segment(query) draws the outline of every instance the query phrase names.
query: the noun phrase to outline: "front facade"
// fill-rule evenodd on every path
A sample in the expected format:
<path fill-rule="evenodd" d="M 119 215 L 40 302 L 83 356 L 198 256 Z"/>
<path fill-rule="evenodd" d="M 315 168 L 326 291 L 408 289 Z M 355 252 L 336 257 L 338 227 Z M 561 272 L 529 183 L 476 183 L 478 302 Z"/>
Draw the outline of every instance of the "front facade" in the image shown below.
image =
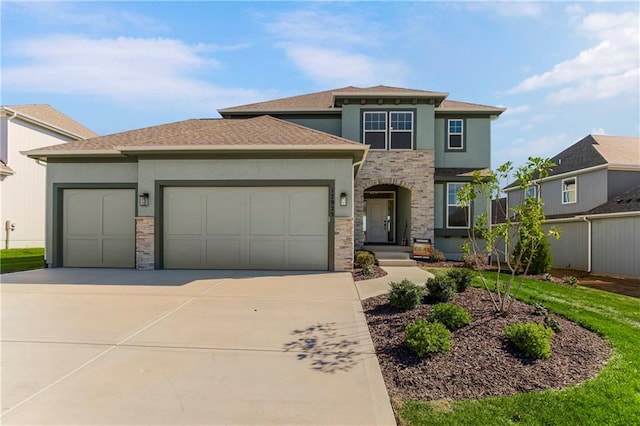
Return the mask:
<path fill-rule="evenodd" d="M 95 133 L 48 105 L 18 105 L 0 107 L 0 230 L 1 248 L 43 247 L 45 240 L 45 165 L 34 161 L 24 156 L 19 152 L 56 144 L 80 140 L 97 136 Z"/>
<path fill-rule="evenodd" d="M 536 182 L 526 193 L 511 185 L 506 188 L 507 206 L 511 208 L 526 196 L 539 196 L 543 199 L 547 228 L 553 225 L 561 229 L 560 240 L 550 239 L 550 245 L 555 267 L 629 276 L 640 276 L 640 263 L 636 261 L 640 255 L 640 175 L 640 138 L 589 135 L 550 159 L 555 165 L 549 177 Z"/>
<path fill-rule="evenodd" d="M 490 168 L 490 122 L 504 110 L 486 106 L 447 101 L 446 94 L 380 86 L 365 89 L 352 87 L 220 110 L 223 119 L 185 121 L 102 137 L 65 147 L 59 146 L 28 152 L 29 157 L 47 161 L 48 206 L 46 260 L 50 266 L 225 269 L 351 270 L 354 249 L 370 244 L 408 245 L 412 238 L 431 238 L 449 258 L 458 258 L 472 218 L 490 209 L 483 201 L 471 206 L 457 206 L 456 189 L 472 179 L 472 171 Z"/>

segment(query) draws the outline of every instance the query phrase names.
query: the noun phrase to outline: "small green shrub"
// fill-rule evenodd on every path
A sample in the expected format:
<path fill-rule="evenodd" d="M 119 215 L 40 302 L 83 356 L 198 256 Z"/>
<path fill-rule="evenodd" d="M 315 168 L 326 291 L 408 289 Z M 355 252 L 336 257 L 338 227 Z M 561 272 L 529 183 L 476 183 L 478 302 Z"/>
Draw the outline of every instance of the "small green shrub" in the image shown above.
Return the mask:
<path fill-rule="evenodd" d="M 505 333 L 508 339 L 519 349 L 523 352 L 526 357 L 538 359 L 547 359 L 552 355 L 551 348 L 552 338 L 554 334 L 553 330 L 543 325 L 532 323 L 516 323 L 505 327 Z"/>
<path fill-rule="evenodd" d="M 429 278 L 426 283 L 429 294 L 434 300 L 441 302 L 448 302 L 454 299 L 456 292 L 456 282 L 450 277 L 446 275 L 437 275 L 433 278 Z"/>
<path fill-rule="evenodd" d="M 564 283 L 570 286 L 575 287 L 577 286 L 579 281 L 578 280 L 576 277 L 572 276 L 564 276 L 562 279 L 563 283 Z"/>
<path fill-rule="evenodd" d="M 370 265 L 366 264 L 368 265 L 363 265 L 361 270 L 363 275 L 366 276 L 372 276 L 373 274 L 373 265 Z"/>
<path fill-rule="evenodd" d="M 464 253 L 461 259 L 463 263 L 466 268 L 475 269 L 481 269 L 488 264 L 488 259 L 486 255 L 481 252 L 476 253 Z"/>
<path fill-rule="evenodd" d="M 371 266 L 375 264 L 375 256 L 370 252 L 363 250 L 359 250 L 355 252 L 354 262 L 356 266 L 362 267 L 367 266 Z"/>
<path fill-rule="evenodd" d="M 562 328 L 557 320 L 550 315 L 548 313 L 545 317 L 544 322 L 545 325 L 552 330 L 557 333 L 561 333 L 562 332 Z"/>
<path fill-rule="evenodd" d="M 421 302 L 424 292 L 423 288 L 407 279 L 404 279 L 399 282 L 389 282 L 390 288 L 388 292 L 389 301 L 390 305 L 396 308 L 403 309 L 405 310 L 414 308 Z"/>
<path fill-rule="evenodd" d="M 460 306 L 447 303 L 439 303 L 434 306 L 431 315 L 431 321 L 437 321 L 446 326 L 449 330 L 453 331 L 461 328 L 471 323 L 471 315 L 467 310 Z"/>
<path fill-rule="evenodd" d="M 441 250 L 433 249 L 431 257 L 431 261 L 434 262 L 442 262 L 446 261 L 446 258 Z"/>
<path fill-rule="evenodd" d="M 452 339 L 450 331 L 442 324 L 438 322 L 428 322 L 425 320 L 418 320 L 413 323 L 408 324 L 405 329 L 405 344 L 419 357 L 423 357 L 435 353 L 448 351 L 451 347 Z"/>
<path fill-rule="evenodd" d="M 541 238 L 535 252 L 531 253 L 530 248 L 523 248 L 519 240 L 516 245 L 513 256 L 516 260 L 520 255 L 521 251 L 523 251 L 521 259 L 522 264 L 516 265 L 522 274 L 523 273 L 527 262 L 530 258 L 531 262 L 526 274 L 533 275 L 545 274 L 551 270 L 553 263 L 553 259 L 551 253 L 549 241 L 544 237 Z"/>
<path fill-rule="evenodd" d="M 457 292 L 464 292 L 470 285 L 473 277 L 471 270 L 464 268 L 455 268 L 448 271 L 446 275 L 454 280 L 456 284 L 456 288 Z"/>
<path fill-rule="evenodd" d="M 540 316 L 544 316 L 548 315 L 548 311 L 546 307 L 544 305 L 540 304 L 535 304 L 534 307 L 535 311 L 534 312 L 535 315 Z"/>

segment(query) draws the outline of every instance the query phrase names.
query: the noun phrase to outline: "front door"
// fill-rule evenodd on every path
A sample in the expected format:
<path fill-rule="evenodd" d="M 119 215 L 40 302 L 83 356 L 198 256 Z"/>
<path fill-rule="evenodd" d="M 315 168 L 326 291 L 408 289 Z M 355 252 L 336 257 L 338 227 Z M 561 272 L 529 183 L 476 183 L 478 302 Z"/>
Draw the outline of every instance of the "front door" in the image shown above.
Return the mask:
<path fill-rule="evenodd" d="M 386 199 L 367 199 L 366 226 L 366 237 L 367 243 L 385 243 L 389 242 L 388 238 L 389 232 L 390 220 L 388 208 L 389 201 Z"/>

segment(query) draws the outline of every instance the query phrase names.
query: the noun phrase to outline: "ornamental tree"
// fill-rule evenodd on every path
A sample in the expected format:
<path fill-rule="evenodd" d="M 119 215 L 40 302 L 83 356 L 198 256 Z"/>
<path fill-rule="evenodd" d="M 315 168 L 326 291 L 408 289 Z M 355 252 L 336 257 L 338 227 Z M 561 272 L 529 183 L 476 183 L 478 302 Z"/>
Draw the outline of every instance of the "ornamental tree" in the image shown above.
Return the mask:
<path fill-rule="evenodd" d="M 515 178 L 517 187 L 521 190 L 521 197 L 518 204 L 507 210 L 505 223 L 493 224 L 486 213 L 477 217 L 473 226 L 469 228 L 468 240 L 463 246 L 463 251 L 475 260 L 477 269 L 483 268 L 484 255 L 488 254 L 495 263 L 498 269 L 495 283 L 489 283 L 489 279 L 480 273 L 479 276 L 496 310 L 504 315 L 509 313 L 518 292 L 522 284 L 522 280 L 515 281 L 517 273 L 527 274 L 534 262 L 538 260 L 537 255 L 540 249 L 550 237 L 559 238 L 559 232 L 554 226 L 546 233 L 542 226 L 545 219 L 540 191 L 536 191 L 536 196 L 527 196 L 527 190 L 543 178 L 548 176 L 551 169 L 555 165 L 550 160 L 537 157 L 530 157 L 525 165 L 514 169 L 512 163 L 508 162 L 499 167 L 488 176 L 481 176 L 480 172 L 475 173 L 473 181 L 458 191 L 457 197 L 459 205 L 468 205 L 478 197 L 485 197 L 491 200 L 499 199 L 501 193 L 500 182 Z"/>

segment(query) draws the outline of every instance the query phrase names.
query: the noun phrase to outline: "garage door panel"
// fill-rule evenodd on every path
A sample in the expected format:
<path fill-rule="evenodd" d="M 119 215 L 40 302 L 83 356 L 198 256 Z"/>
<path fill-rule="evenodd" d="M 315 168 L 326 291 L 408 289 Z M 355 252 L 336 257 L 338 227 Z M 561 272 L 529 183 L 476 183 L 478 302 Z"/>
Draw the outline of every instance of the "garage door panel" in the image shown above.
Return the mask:
<path fill-rule="evenodd" d="M 250 191 L 249 199 L 250 235 L 284 235 L 286 230 L 285 223 L 285 196 L 281 190 L 265 190 L 261 187 Z"/>
<path fill-rule="evenodd" d="M 239 236 L 242 232 L 242 215 L 243 201 L 242 194 L 238 192 L 236 188 L 230 188 L 210 192 L 206 197 L 206 231 L 207 235 L 217 235 L 226 236 L 224 235 Z"/>
<path fill-rule="evenodd" d="M 325 240 L 304 240 L 302 241 L 291 241 L 289 244 L 289 265 L 290 269 L 322 269 L 327 267 L 323 260 L 328 248 Z"/>
<path fill-rule="evenodd" d="M 104 239 L 102 242 L 102 263 L 110 265 L 112 267 L 131 267 L 131 253 L 135 251 L 135 244 L 133 240 L 117 239 Z"/>
<path fill-rule="evenodd" d="M 174 238 L 166 240 L 164 249 L 165 253 L 165 268 L 198 268 L 202 267 L 202 241 L 199 239 L 183 239 Z"/>
<path fill-rule="evenodd" d="M 309 269 L 328 270 L 328 187 L 204 187 L 184 188 L 165 188 L 164 207 L 164 267 L 171 268 L 260 269 Z M 178 202 L 202 206 L 201 214 L 197 217 L 184 207 L 177 208 L 172 204 Z M 173 222 L 185 222 L 187 217 L 191 221 L 200 222 L 182 228 L 183 232 L 175 232 L 181 228 Z M 190 197 L 178 197 L 182 192 L 190 194 Z"/>
<path fill-rule="evenodd" d="M 64 189 L 63 194 L 63 224 L 61 232 L 62 244 L 62 260 L 63 266 L 74 267 L 135 267 L 135 191 L 131 189 Z"/>
<path fill-rule="evenodd" d="M 326 209 L 326 191 L 321 188 L 317 188 L 313 191 L 297 192 L 291 195 L 289 199 L 289 235 L 310 235 L 323 236 L 327 234 L 328 219 Z"/>
<path fill-rule="evenodd" d="M 253 240 L 249 242 L 249 265 L 251 268 L 262 269 L 282 269 L 286 267 L 285 260 L 285 242 L 282 240 L 266 239 L 260 240 Z"/>
<path fill-rule="evenodd" d="M 128 236 L 135 233 L 135 222 L 127 219 L 135 217 L 135 204 L 126 193 L 115 193 L 102 197 L 101 201 L 102 209 L 102 235 L 115 235 Z"/>
<path fill-rule="evenodd" d="M 65 242 L 65 248 L 63 256 L 64 262 L 64 266 L 71 267 L 81 267 L 89 265 L 100 265 L 100 252 L 99 247 L 100 241 L 96 239 L 67 239 Z"/>
<path fill-rule="evenodd" d="M 192 235 L 194 236 L 201 235 L 203 230 L 202 225 L 202 196 L 198 191 L 185 189 L 184 191 L 176 191 L 177 188 L 170 188 L 166 194 L 166 206 L 168 206 L 165 218 L 168 225 L 167 229 L 168 235 Z"/>
<path fill-rule="evenodd" d="M 234 269 L 242 267 L 242 244 L 240 240 L 224 239 L 209 240 L 205 241 L 207 249 L 206 254 L 206 267 L 211 268 L 219 268 Z"/>

